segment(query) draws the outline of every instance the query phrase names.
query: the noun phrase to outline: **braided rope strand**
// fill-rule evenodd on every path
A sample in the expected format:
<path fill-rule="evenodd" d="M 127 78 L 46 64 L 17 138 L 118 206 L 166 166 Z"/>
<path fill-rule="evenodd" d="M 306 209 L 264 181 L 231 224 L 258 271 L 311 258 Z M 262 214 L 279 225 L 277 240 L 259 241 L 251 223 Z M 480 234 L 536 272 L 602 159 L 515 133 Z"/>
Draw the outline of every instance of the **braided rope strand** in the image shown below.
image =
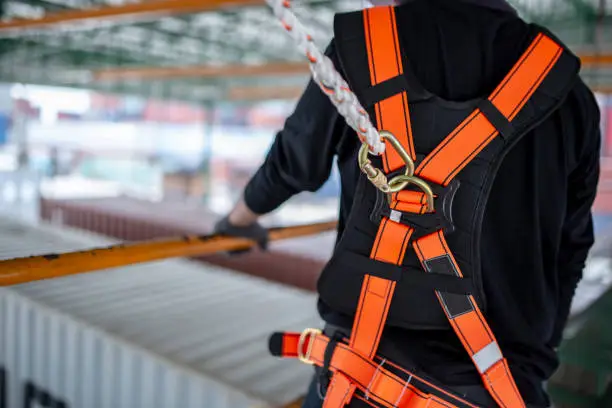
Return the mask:
<path fill-rule="evenodd" d="M 285 29 L 295 41 L 300 51 L 305 54 L 308 60 L 313 79 L 330 99 L 338 111 L 345 119 L 348 125 L 355 130 L 362 143 L 368 143 L 371 153 L 379 155 L 385 151 L 385 145 L 380 136 L 378 131 L 371 122 L 367 113 L 342 77 L 336 70 L 331 60 L 317 49 L 311 37 L 304 27 L 291 10 L 289 0 L 265 0 L 268 4 Z"/>

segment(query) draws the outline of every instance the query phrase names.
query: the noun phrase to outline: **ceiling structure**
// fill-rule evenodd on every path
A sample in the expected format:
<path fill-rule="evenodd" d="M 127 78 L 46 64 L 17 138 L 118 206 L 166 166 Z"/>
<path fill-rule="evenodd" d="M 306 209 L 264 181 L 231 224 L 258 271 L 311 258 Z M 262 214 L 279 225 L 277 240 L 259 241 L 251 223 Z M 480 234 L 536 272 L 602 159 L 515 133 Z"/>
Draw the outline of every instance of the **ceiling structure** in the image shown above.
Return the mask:
<path fill-rule="evenodd" d="M 0 0 L 0 81 L 80 87 L 108 91 L 201 102 L 225 99 L 291 98 L 297 96 L 309 77 L 304 60 L 263 0 L 159 0 L 137 3 L 124 0 Z M 608 62 L 590 61 L 583 71 L 583 77 L 595 88 L 612 88 L 612 0 L 510 0 L 525 19 L 545 25 L 583 56 L 607 55 Z M 334 13 L 358 9 L 363 0 L 295 0 L 291 3 L 296 13 L 309 30 L 318 46 L 323 49 L 330 38 Z"/>

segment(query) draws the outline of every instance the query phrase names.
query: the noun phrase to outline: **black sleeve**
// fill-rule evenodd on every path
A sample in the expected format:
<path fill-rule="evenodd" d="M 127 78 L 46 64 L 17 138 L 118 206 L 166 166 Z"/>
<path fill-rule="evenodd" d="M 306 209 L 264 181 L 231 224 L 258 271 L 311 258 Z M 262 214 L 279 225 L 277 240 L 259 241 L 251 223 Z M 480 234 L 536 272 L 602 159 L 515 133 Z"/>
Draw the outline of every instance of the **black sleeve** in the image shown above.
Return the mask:
<path fill-rule="evenodd" d="M 264 214 L 274 210 L 295 194 L 305 191 L 317 191 L 329 177 L 337 145 L 345 123 L 344 118 L 340 116 L 328 97 L 321 91 L 316 83 L 311 79 L 292 114 L 287 119 L 282 130 L 277 134 L 264 162 L 246 186 L 244 196 L 246 205 L 257 214 Z M 339 70 L 333 39 L 325 53 Z"/>
<path fill-rule="evenodd" d="M 601 117 L 597 103 L 591 91 L 582 84 L 577 91 L 574 113 L 581 122 L 577 128 L 584 131 L 575 134 L 576 143 L 568 145 L 567 148 L 577 151 L 578 160 L 575 164 L 568 180 L 568 193 L 566 217 L 563 227 L 561 244 L 558 263 L 560 286 L 558 311 L 550 346 L 558 347 L 562 340 L 564 329 L 566 325 L 575 291 L 578 283 L 581 279 L 587 256 L 594 242 L 593 222 L 591 208 L 596 195 L 600 168 L 599 164 L 601 137 L 600 123 Z"/>

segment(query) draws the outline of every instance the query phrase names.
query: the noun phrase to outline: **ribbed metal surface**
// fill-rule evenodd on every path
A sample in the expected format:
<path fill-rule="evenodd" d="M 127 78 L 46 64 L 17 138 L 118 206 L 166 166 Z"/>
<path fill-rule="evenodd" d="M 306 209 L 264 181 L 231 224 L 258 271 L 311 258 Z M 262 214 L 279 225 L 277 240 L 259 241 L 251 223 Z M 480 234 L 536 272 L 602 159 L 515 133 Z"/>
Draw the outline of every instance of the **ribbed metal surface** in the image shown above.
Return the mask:
<path fill-rule="evenodd" d="M 30 379 L 70 402 L 70 407 L 243 407 L 264 403 L 273 406 L 286 403 L 304 394 L 312 369 L 296 362 L 275 359 L 267 353 L 267 336 L 274 330 L 299 330 L 320 325 L 315 306 L 315 297 L 311 294 L 219 268 L 183 260 L 172 260 L 20 285 L 1 291 L 0 336 L 0 362 L 9 369 L 9 393 L 13 403 L 21 398 L 22 388 L 15 382 Z M 107 245 L 113 242 L 84 233 L 44 227 L 28 227 L 0 219 L 0 259 L 87 247 Z"/>

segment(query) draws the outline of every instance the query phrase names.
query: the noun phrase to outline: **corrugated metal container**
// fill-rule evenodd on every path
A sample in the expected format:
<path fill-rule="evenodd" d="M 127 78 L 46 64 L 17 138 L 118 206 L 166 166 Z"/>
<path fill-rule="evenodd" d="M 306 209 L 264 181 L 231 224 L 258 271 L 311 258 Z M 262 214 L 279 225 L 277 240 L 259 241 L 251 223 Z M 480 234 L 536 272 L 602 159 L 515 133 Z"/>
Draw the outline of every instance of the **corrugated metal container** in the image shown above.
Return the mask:
<path fill-rule="evenodd" d="M 3 334 L 0 338 L 0 364 L 4 368 L 7 394 L 4 398 L 7 407 L 35 407 L 42 406 L 126 408 L 181 407 L 250 407 L 263 401 L 248 396 L 236 389 L 216 383 L 189 369 L 179 366 L 148 351 L 110 336 L 102 330 L 74 321 L 71 317 L 56 312 L 19 294 L 3 289 L 0 293 L 0 325 Z M 50 398 L 56 401 L 52 404 L 44 402 Z"/>
<path fill-rule="evenodd" d="M 230 408 L 283 405 L 303 395 L 311 375 L 311 368 L 297 362 L 272 358 L 267 351 L 267 336 L 274 330 L 297 330 L 321 325 L 315 309 L 315 297 L 309 293 L 216 267 L 207 267 L 187 260 L 168 260 L 16 286 L 0 290 L 0 364 L 4 369 L 6 386 L 5 407 L 21 408 L 28 397 L 33 407 L 46 406 L 81 408 L 193 407 Z M 111 241 L 76 231 L 63 231 L 45 226 L 31 227 L 0 219 L 0 258 L 73 250 L 79 248 L 108 245 Z M 49 406 L 49 397 L 54 398 L 58 404 Z"/>

